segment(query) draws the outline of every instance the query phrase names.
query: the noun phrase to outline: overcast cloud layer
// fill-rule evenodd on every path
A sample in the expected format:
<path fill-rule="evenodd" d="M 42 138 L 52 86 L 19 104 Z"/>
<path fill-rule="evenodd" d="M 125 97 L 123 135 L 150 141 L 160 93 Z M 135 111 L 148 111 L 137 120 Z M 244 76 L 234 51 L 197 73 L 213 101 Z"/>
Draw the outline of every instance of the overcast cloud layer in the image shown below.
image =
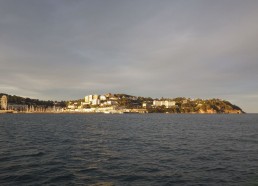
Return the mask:
<path fill-rule="evenodd" d="M 116 93 L 126 93 L 139 96 L 164 97 L 219 98 L 226 99 L 241 107 L 248 112 L 258 112 L 258 0 L 252 0 L 205 0 L 179 1 L 165 0 L 130 0 L 126 1 L 116 0 L 94 0 L 90 1 L 82 0 L 67 1 L 63 0 L 0 0 L 0 92 L 43 99 L 52 99 L 56 100 L 81 98 L 88 94 L 95 93 L 100 94 L 109 92 Z"/>

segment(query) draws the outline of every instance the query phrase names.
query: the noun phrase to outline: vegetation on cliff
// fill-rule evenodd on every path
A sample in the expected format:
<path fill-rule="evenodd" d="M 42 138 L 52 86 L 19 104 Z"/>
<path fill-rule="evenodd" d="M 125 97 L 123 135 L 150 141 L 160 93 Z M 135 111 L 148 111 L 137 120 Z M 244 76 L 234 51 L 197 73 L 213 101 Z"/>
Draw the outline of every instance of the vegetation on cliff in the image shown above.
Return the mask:
<path fill-rule="evenodd" d="M 116 98 L 116 106 L 122 108 L 132 109 L 136 108 L 137 109 L 141 109 L 145 108 L 149 113 L 244 113 L 244 111 L 239 107 L 233 104 L 228 101 L 220 99 L 192 99 L 183 97 L 171 98 L 166 98 L 154 99 L 150 97 L 143 97 L 133 96 L 125 94 L 112 94 L 113 98 Z M 6 95 L 8 99 L 8 104 L 25 104 L 27 105 L 51 107 L 55 105 L 61 107 L 66 108 L 68 104 L 75 103 L 80 106 L 84 99 L 73 100 L 69 101 L 60 101 L 60 102 L 48 100 L 49 101 L 44 101 L 37 99 L 26 98 L 14 95 L 11 95 L 0 93 L 0 98 L 2 95 Z M 164 101 L 166 100 L 175 102 L 175 105 L 168 108 L 164 106 L 154 106 L 153 103 L 154 100 L 159 100 Z"/>
<path fill-rule="evenodd" d="M 207 99 L 205 100 L 201 99 L 197 99 L 193 100 L 184 98 L 176 98 L 174 99 L 173 99 L 176 103 L 175 107 L 167 108 L 164 106 L 156 107 L 152 107 L 148 108 L 149 113 L 150 112 L 173 113 L 244 113 L 244 111 L 239 107 L 235 105 L 234 105 L 228 101 L 219 99 Z"/>

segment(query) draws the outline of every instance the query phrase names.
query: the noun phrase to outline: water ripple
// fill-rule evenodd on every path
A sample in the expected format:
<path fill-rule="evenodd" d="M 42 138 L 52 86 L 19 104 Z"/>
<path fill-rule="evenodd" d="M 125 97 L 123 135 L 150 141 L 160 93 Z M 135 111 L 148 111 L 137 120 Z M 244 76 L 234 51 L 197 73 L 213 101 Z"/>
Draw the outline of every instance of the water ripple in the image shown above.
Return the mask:
<path fill-rule="evenodd" d="M 148 114 L 144 115 L 112 115 L 90 114 L 84 115 L 62 114 L 58 115 L 46 114 L 16 114 L 14 115 L 1 115 L 0 126 L 0 185 L 85 185 L 98 186 L 131 185 L 251 185 L 257 184 L 258 172 L 258 138 L 258 115 L 189 115 L 185 114 L 181 115 Z"/>

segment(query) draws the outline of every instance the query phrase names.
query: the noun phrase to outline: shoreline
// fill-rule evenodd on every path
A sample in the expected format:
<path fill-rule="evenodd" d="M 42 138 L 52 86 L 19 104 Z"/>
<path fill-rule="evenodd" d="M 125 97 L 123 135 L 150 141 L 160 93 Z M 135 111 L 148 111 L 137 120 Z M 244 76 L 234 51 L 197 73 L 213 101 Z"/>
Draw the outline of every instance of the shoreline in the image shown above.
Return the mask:
<path fill-rule="evenodd" d="M 102 112 L 70 112 L 72 111 L 66 112 L 23 112 L 13 111 L 7 110 L 9 111 L 0 111 L 0 114 L 188 114 L 205 115 L 215 115 L 228 114 L 232 115 L 231 114 L 237 115 L 242 114 L 257 114 L 255 113 L 207 113 L 209 112 L 205 113 L 161 113 L 155 112 L 149 113 L 131 112 L 112 112 L 108 113 Z"/>

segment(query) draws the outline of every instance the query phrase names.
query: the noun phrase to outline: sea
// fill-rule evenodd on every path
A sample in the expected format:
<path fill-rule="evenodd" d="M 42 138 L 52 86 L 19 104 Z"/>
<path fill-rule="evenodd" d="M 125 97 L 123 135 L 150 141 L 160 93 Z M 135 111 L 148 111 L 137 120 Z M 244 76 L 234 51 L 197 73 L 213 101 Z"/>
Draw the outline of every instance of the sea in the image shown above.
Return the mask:
<path fill-rule="evenodd" d="M 241 114 L 237 115 L 223 114 L 212 115 L 208 114 L 0 114 L 0 185 L 28 186 L 33 185 L 72 185 L 111 186 L 115 185 L 122 186 L 141 185 L 145 186 L 196 185 L 258 185 L 258 114 Z"/>

